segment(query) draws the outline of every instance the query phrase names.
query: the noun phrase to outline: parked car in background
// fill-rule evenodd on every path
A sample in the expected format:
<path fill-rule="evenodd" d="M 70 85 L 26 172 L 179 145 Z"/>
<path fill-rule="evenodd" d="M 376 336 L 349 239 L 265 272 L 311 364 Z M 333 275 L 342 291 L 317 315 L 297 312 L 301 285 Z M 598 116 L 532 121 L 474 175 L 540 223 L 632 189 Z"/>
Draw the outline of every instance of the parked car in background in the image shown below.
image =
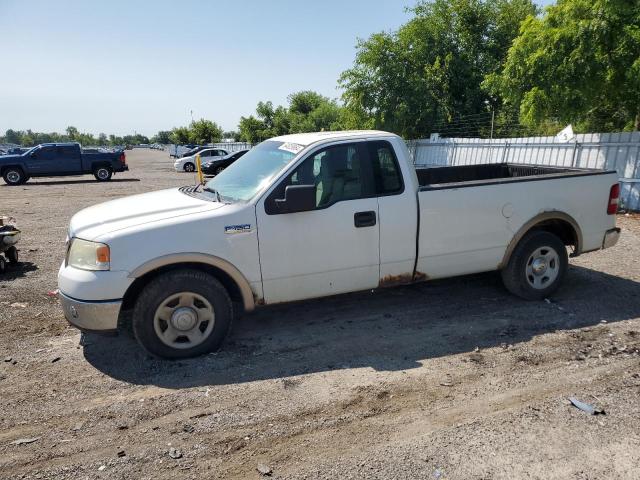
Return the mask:
<path fill-rule="evenodd" d="M 180 158 L 191 156 L 193 156 L 197 153 L 205 149 L 211 148 L 213 147 L 203 146 L 197 146 L 195 147 L 190 149 L 180 154 L 179 157 Z"/>
<path fill-rule="evenodd" d="M 199 146 L 200 145 L 194 144 L 186 144 L 184 145 L 174 145 L 169 148 L 169 154 L 170 158 L 180 158 L 186 153 L 190 151 Z"/>
<path fill-rule="evenodd" d="M 15 147 L 7 150 L 5 154 L 8 155 L 20 155 L 24 153 L 30 149 L 32 147 Z"/>
<path fill-rule="evenodd" d="M 227 155 L 220 158 L 210 157 L 210 159 L 202 162 L 202 169 L 203 173 L 212 175 L 216 175 L 222 172 L 226 168 L 245 154 L 250 150 L 245 149 L 230 153 Z"/>
<path fill-rule="evenodd" d="M 620 232 L 615 219 L 620 188 L 616 171 L 513 164 L 493 164 L 416 169 L 403 139 L 391 133 L 374 131 L 298 133 L 274 138 L 259 144 L 205 186 L 187 186 L 122 198 L 85 209 L 70 219 L 68 251 L 57 276 L 61 301 L 67 321 L 81 329 L 109 332 L 130 327 L 141 345 L 154 355 L 176 359 L 202 354 L 219 348 L 237 315 L 261 306 L 481 272 L 499 270 L 508 291 L 527 300 L 547 299 L 560 286 L 568 268 L 568 246 L 574 256 L 616 245 Z"/>
<path fill-rule="evenodd" d="M 201 164 L 214 159 L 215 158 L 220 158 L 228 155 L 229 152 L 223 149 L 215 148 L 211 148 L 209 149 L 205 149 L 193 155 L 177 159 L 174 163 L 174 167 L 177 172 L 193 172 L 196 168 L 196 160 L 195 156 L 199 154 L 201 158 Z"/>
<path fill-rule="evenodd" d="M 50 143 L 39 145 L 20 155 L 8 155 L 0 156 L 0 174 L 8 185 L 19 185 L 26 182 L 32 177 L 66 176 L 88 174 L 93 174 L 98 181 L 109 181 L 114 173 L 128 170 L 124 151 L 106 152 L 83 152 L 79 143 Z"/>

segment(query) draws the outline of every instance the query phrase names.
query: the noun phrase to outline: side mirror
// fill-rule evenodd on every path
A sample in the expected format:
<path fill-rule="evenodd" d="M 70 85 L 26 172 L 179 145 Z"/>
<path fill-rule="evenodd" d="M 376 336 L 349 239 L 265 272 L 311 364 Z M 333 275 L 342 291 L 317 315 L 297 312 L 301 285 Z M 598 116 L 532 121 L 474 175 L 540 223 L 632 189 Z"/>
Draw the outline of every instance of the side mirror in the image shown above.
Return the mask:
<path fill-rule="evenodd" d="M 275 205 L 280 213 L 291 213 L 309 211 L 315 209 L 316 205 L 316 189 L 315 185 L 288 185 L 285 190 L 285 199 L 275 199 Z"/>

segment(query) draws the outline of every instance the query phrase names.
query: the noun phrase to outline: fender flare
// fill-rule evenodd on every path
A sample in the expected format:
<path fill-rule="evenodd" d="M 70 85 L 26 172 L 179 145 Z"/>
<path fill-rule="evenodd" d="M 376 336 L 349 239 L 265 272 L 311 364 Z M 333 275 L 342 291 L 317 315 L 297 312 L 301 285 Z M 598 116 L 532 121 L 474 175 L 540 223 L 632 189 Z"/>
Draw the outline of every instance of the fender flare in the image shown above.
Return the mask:
<path fill-rule="evenodd" d="M 508 263 L 514 250 L 522 238 L 536 225 L 542 222 L 552 220 L 561 220 L 567 222 L 574 230 L 576 238 L 576 247 L 574 256 L 580 255 L 583 243 L 583 238 L 581 229 L 575 219 L 569 215 L 561 211 L 547 211 L 538 214 L 523 224 L 512 238 L 508 245 L 502 260 L 497 269 L 503 269 Z"/>
<path fill-rule="evenodd" d="M 223 271 L 235 282 L 239 289 L 241 294 L 245 311 L 253 311 L 255 308 L 255 301 L 253 292 L 248 281 L 242 273 L 231 263 L 221 258 L 211 255 L 200 253 L 191 252 L 187 253 L 171 254 L 159 257 L 146 262 L 135 269 L 129 274 L 129 278 L 138 278 L 146 274 L 165 266 L 187 263 L 198 263 L 208 265 L 219 269 Z"/>

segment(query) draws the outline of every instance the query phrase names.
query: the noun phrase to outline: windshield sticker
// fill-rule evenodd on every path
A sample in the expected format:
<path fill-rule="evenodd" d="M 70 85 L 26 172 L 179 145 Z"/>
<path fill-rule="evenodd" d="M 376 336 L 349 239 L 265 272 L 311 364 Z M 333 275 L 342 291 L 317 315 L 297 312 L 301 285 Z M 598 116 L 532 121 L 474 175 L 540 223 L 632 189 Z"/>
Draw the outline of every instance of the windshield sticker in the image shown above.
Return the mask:
<path fill-rule="evenodd" d="M 299 144 L 288 142 L 282 144 L 279 148 L 280 150 L 284 150 L 295 154 L 299 153 L 303 148 L 304 150 L 304 146 Z"/>

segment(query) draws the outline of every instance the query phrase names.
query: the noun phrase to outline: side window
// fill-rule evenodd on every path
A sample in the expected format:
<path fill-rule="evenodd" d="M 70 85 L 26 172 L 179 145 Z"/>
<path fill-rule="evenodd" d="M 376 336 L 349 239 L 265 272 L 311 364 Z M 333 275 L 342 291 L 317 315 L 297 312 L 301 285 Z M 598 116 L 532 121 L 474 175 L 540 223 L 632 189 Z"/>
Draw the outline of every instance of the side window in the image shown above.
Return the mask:
<path fill-rule="evenodd" d="M 51 160 L 55 159 L 56 147 L 52 146 L 48 146 L 40 149 L 38 153 L 37 158 L 40 160 Z"/>
<path fill-rule="evenodd" d="M 56 149 L 57 156 L 61 158 L 62 159 L 67 159 L 75 157 L 75 150 L 73 147 L 65 146 L 57 146 Z"/>
<path fill-rule="evenodd" d="M 209 157 L 211 156 L 211 152 L 210 150 L 207 150 L 200 152 L 200 156 L 203 157 Z"/>
<path fill-rule="evenodd" d="M 362 198 L 374 195 L 374 187 L 371 177 L 371 170 L 367 163 L 366 153 L 363 149 L 363 143 L 332 146 L 309 157 L 289 176 L 288 181 L 283 185 L 315 185 L 316 191 L 316 208 L 323 208 L 340 201 Z"/>
<path fill-rule="evenodd" d="M 398 163 L 392 145 L 385 141 L 376 141 L 368 143 L 369 153 L 372 160 L 372 164 L 376 188 L 376 193 L 380 195 L 386 195 L 400 193 L 403 191 L 403 185 L 402 178 Z"/>

